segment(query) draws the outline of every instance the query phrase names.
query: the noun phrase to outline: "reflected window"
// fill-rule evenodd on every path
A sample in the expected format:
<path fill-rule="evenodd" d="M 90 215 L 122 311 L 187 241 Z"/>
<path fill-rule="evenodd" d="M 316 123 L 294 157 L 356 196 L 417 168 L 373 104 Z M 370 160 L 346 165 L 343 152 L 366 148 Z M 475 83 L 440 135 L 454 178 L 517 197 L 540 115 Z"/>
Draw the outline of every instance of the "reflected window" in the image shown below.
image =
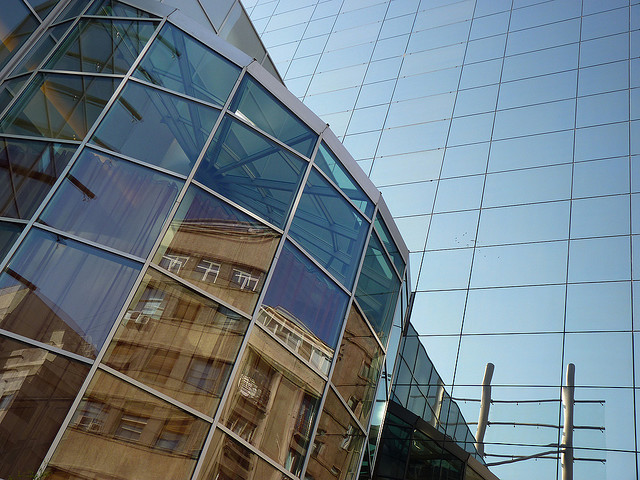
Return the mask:
<path fill-rule="evenodd" d="M 74 419 L 74 427 L 89 432 L 101 432 L 103 428 L 105 419 L 107 413 L 103 404 L 102 403 L 88 400 L 83 400 L 78 407 L 78 411 Z"/>
<path fill-rule="evenodd" d="M 201 281 L 211 283 L 215 283 L 216 280 L 220 271 L 220 264 L 210 261 L 202 259 L 198 264 L 195 269 L 198 274 L 202 274 L 199 279 Z"/>
<path fill-rule="evenodd" d="M 119 438 L 129 441 L 135 442 L 139 439 L 144 429 L 148 422 L 149 418 L 128 414 L 124 414 L 121 418 L 118 426 L 114 435 Z"/>
<path fill-rule="evenodd" d="M 179 275 L 181 270 L 187 263 L 190 257 L 189 256 L 168 254 L 164 253 L 158 264 L 162 267 L 174 274 Z"/>
<path fill-rule="evenodd" d="M 249 289 L 247 290 L 255 291 L 257 287 L 261 277 L 261 275 L 255 276 L 248 272 L 241 270 L 237 269 L 233 269 L 232 277 L 231 282 L 237 286 L 242 290 Z"/>

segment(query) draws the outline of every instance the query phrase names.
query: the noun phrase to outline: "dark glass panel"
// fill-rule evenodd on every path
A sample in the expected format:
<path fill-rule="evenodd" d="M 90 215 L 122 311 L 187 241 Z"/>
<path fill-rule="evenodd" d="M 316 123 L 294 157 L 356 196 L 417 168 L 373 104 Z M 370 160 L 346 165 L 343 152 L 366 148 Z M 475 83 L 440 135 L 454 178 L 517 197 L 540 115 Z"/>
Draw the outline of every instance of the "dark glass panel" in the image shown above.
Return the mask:
<path fill-rule="evenodd" d="M 387 413 L 378 448 L 378 455 L 375 468 L 374 478 L 405 480 L 405 472 L 411 446 L 411 440 L 413 429 L 410 425 L 405 422 L 391 413 Z M 440 478 L 437 474 L 434 478 Z"/>
<path fill-rule="evenodd" d="M 331 358 L 339 336 L 349 297 L 317 267 L 291 244 L 286 243 L 281 253 L 264 299 L 260 320 L 272 330 L 277 332 L 284 327 L 305 336 L 305 343 L 315 347 L 310 353 L 299 352 L 306 358 L 314 356 L 314 350 L 318 349 L 323 357 Z M 324 361 L 316 363 L 324 372 L 328 371 L 328 365 Z M 277 328 L 271 322 L 283 325 Z"/>
<path fill-rule="evenodd" d="M 0 263 L 4 258 L 4 257 L 13 245 L 13 244 L 18 237 L 21 232 L 23 227 L 22 225 L 5 222 L 0 222 Z"/>
<path fill-rule="evenodd" d="M 323 142 L 319 148 L 314 160 L 314 164 L 320 168 L 352 201 L 364 214 L 370 217 L 372 216 L 374 209 L 373 203 L 351 176 L 346 169 Z"/>
<path fill-rule="evenodd" d="M 358 282 L 356 293 L 356 298 L 366 316 L 384 345 L 386 345 L 391 326 L 400 287 L 400 282 L 392 268 L 391 264 L 383 250 L 382 246 L 375 236 L 371 236 Z"/>
<path fill-rule="evenodd" d="M 191 170 L 217 118 L 219 111 L 131 81 L 124 89 L 101 123 L 92 139 L 96 143 L 112 150 L 185 175 Z"/>
<path fill-rule="evenodd" d="M 148 13 L 143 11 L 117 1 L 118 0 L 99 0 L 87 10 L 86 14 L 105 16 L 114 16 L 131 17 L 148 18 L 152 16 Z"/>
<path fill-rule="evenodd" d="M 89 366 L 32 346 L 0 336 L 0 430 L 0 478 L 17 479 L 37 478 L 35 474 L 59 429 L 89 370 Z"/>
<path fill-rule="evenodd" d="M 340 473 L 338 478 L 355 478 L 359 469 L 360 454 L 362 451 L 365 435 L 353 420 L 334 392 L 330 390 L 328 394 L 318 426 L 307 469 L 307 475 L 316 480 L 331 480 L 336 478 L 336 471 Z"/>
<path fill-rule="evenodd" d="M 76 146 L 6 138 L 0 138 L 0 216 L 28 219 L 32 216 L 67 164 L 75 151 Z"/>
<path fill-rule="evenodd" d="M 223 412 L 221 422 L 235 433 L 296 475 L 299 475 L 308 446 L 311 433 L 318 411 L 320 397 L 324 384 L 319 376 L 288 352 L 260 328 L 255 328 L 252 333 L 239 370 Z"/>
<path fill-rule="evenodd" d="M 36 12 L 41 19 L 44 19 L 58 2 L 58 0 L 28 0 L 29 3 Z"/>
<path fill-rule="evenodd" d="M 348 289 L 352 288 L 368 231 L 369 225 L 355 209 L 316 171 L 312 170 L 297 208 L 290 230 L 291 236 L 316 258 L 326 269 Z"/>
<path fill-rule="evenodd" d="M 332 382 L 340 394 L 363 425 L 367 425 L 373 402 L 382 364 L 384 358 L 383 353 L 355 305 L 350 310 L 345 331 L 332 377 Z"/>
<path fill-rule="evenodd" d="M 221 200 L 194 186 L 188 190 L 154 259 L 155 263 L 247 313 L 252 314 L 281 235 Z"/>
<path fill-rule="evenodd" d="M 306 162 L 278 146 L 237 121 L 225 118 L 221 124 L 194 178 L 242 206 L 247 208 L 273 224 L 283 228 L 301 179 Z"/>
<path fill-rule="evenodd" d="M 287 480 L 288 477 L 231 437 L 217 430 L 212 440 L 211 445 L 206 453 L 205 462 L 201 473 L 196 479 L 203 480 L 215 479 L 220 480 L 233 480 L 237 479 L 250 480 Z"/>
<path fill-rule="evenodd" d="M 84 9 L 91 0 L 71 0 L 70 2 L 60 15 L 56 19 L 58 22 L 69 19 L 74 18 L 81 14 Z"/>
<path fill-rule="evenodd" d="M 308 157 L 310 156 L 315 146 L 317 135 L 308 127 L 253 79 L 247 75 L 243 80 L 229 109 L 259 128 Z"/>
<path fill-rule="evenodd" d="M 462 480 L 464 477 L 464 462 L 455 457 L 444 449 L 433 440 L 417 430 L 413 435 L 409 460 L 407 467 L 407 480 L 418 480 L 424 478 L 445 478 L 449 480 Z"/>
<path fill-rule="evenodd" d="M 66 32 L 69 27 L 71 22 L 66 22 L 68 23 L 59 24 L 48 29 L 46 33 L 42 36 L 34 46 L 30 48 L 23 58 L 13 71 L 12 74 L 18 74 L 31 71 L 38 67 L 53 48 L 64 33 Z"/>
<path fill-rule="evenodd" d="M 75 76 L 59 74 L 38 74 L 10 110 L 0 125 L 0 131 L 22 135 L 32 135 L 53 138 L 79 140 L 84 137 L 114 92 L 119 79 L 85 76 Z"/>
<path fill-rule="evenodd" d="M 397 269 L 401 277 L 404 273 L 405 263 L 384 221 L 378 212 L 374 223 L 374 227 Z"/>
<path fill-rule="evenodd" d="M 146 480 L 189 478 L 194 468 L 209 428 L 208 423 L 113 376 L 98 370 L 95 375 L 52 457 L 45 474 L 47 479 L 56 480 L 66 479 L 101 480 L 107 478 L 116 478 Z"/>
<path fill-rule="evenodd" d="M 133 63 L 151 36 L 155 28 L 155 24 L 147 21 L 132 21 L 101 19 L 90 19 L 80 21 L 46 64 L 45 68 L 55 70 L 67 70 L 94 73 L 102 73 L 125 74 Z"/>
<path fill-rule="evenodd" d="M 137 77 L 158 85 L 210 102 L 220 105 L 224 105 L 240 73 L 240 68 L 225 59 L 202 44 L 170 24 L 165 25 L 134 74 Z"/>
<path fill-rule="evenodd" d="M 21 77 L 10 79 L 3 82 L 0 88 L 0 114 L 16 95 L 20 89 L 24 84 L 29 77 L 30 76 L 26 75 Z"/>
<path fill-rule="evenodd" d="M 0 328 L 89 357 L 94 358 L 109 332 L 140 269 L 138 264 L 55 235 L 34 229 L 28 235 L 0 277 L 0 289 L 4 306 L 0 322 Z"/>
<path fill-rule="evenodd" d="M 249 322 L 246 318 L 182 286 L 168 277 L 150 269 L 145 277 L 125 315 L 105 355 L 103 362 L 127 375 L 209 415 L 213 416 L 225 387 Z"/>
<path fill-rule="evenodd" d="M 5 66 L 17 49 L 21 47 L 34 30 L 39 26 L 39 22 L 22 1 L 23 0 L 3 0 L 2 5 L 2 15 L 0 15 L 0 69 Z"/>
<path fill-rule="evenodd" d="M 147 257 L 160 231 L 161 227 L 175 201 L 183 182 L 168 176 L 100 152 L 85 149 L 39 218 L 46 224 L 84 238 L 142 257 Z"/>

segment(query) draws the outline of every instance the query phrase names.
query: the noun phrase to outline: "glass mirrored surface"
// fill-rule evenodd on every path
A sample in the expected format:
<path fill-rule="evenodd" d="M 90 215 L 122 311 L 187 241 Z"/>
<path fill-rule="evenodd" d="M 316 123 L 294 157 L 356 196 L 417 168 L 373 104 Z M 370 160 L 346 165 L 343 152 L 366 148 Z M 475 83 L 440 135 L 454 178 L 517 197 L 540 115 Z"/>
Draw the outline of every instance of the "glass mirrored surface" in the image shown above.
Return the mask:
<path fill-rule="evenodd" d="M 400 288 L 400 283 L 378 239 L 372 235 L 369 242 L 356 290 L 356 299 L 370 323 L 384 345 L 386 345 L 391 326 Z"/>
<path fill-rule="evenodd" d="M 11 73 L 18 74 L 33 70 L 39 66 L 70 26 L 71 22 L 66 22 L 49 28 L 47 31 L 29 51 L 24 56 Z M 54 0 L 53 4 L 58 3 Z"/>
<path fill-rule="evenodd" d="M 77 146 L 7 138 L 0 138 L 0 196 L 0 216 L 28 219 L 32 216 L 69 161 Z"/>
<path fill-rule="evenodd" d="M 404 274 L 405 263 L 393 238 L 386 224 L 379 212 L 376 216 L 374 223 L 374 228 L 391 258 L 400 276 Z"/>
<path fill-rule="evenodd" d="M 362 216 L 316 171 L 312 169 L 299 202 L 289 231 L 292 238 L 300 244 L 348 289 L 352 289 L 369 226 Z"/>
<path fill-rule="evenodd" d="M 247 313 L 252 313 L 263 285 L 280 237 L 276 232 L 223 201 L 193 185 L 187 192 L 153 260 L 158 265 Z"/>
<path fill-rule="evenodd" d="M 0 111 L 3 111 L 17 94 L 20 90 L 24 84 L 28 80 L 29 76 L 28 75 L 10 79 L 3 82 L 1 86 L 0 93 Z"/>
<path fill-rule="evenodd" d="M 202 44 L 170 24 L 166 24 L 157 37 L 135 72 L 134 76 L 162 86 L 221 106 L 225 104 L 239 74 L 240 69 Z"/>
<path fill-rule="evenodd" d="M 80 71 L 90 73 L 100 73 L 125 74 L 146 44 L 155 29 L 155 23 L 145 21 L 107 20 L 90 19 L 81 21 L 74 28 L 45 65 L 46 69 Z"/>
<path fill-rule="evenodd" d="M 283 228 L 301 179 L 306 162 L 278 146 L 239 122 L 230 118 L 225 118 L 219 127 L 195 175 L 195 179 L 240 205 L 247 208 L 278 227 Z"/>
<path fill-rule="evenodd" d="M 5 478 L 24 478 L 28 476 L 33 478 L 59 429 L 89 370 L 89 366 L 23 343 L 12 340 L 0 335 L 0 395 L 0 475 Z"/>
<path fill-rule="evenodd" d="M 168 476 L 172 478 L 185 478 L 191 475 L 210 425 L 206 422 L 105 372 L 98 370 L 78 406 L 72 419 L 55 451 L 46 471 L 47 478 L 66 479 L 80 476 L 88 480 L 98 480 L 117 472 L 125 478 L 135 478 L 146 480 Z"/>
<path fill-rule="evenodd" d="M 39 218 L 45 224 L 73 234 L 144 258 L 148 255 L 173 204 L 182 185 L 181 181 L 143 167 L 97 151 L 85 149 Z"/>
<path fill-rule="evenodd" d="M 168 277 L 150 269 L 136 293 L 103 359 L 104 363 L 139 381 L 213 417 L 225 387 L 249 322 L 246 318 L 186 288 Z"/>
<path fill-rule="evenodd" d="M 35 29 L 39 26 L 39 22 L 24 3 L 20 0 L 8 0 L 3 5 L 3 14 L 0 23 L 0 68 L 4 66 L 11 58 L 15 52 L 27 39 Z"/>
<path fill-rule="evenodd" d="M 23 228 L 23 225 L 6 222 L 0 222 L 0 261 L 2 261 L 7 253 L 13 245 L 14 241 L 17 239 Z"/>
<path fill-rule="evenodd" d="M 56 0 L 29 0 L 29 3 L 33 8 L 41 19 L 44 19 L 57 3 Z"/>
<path fill-rule="evenodd" d="M 81 140 L 92 126 L 116 88 L 119 79 L 100 77 L 53 74 L 38 74 L 30 83 L 19 99 L 12 107 L 0 124 L 0 131 L 21 135 L 32 135 L 53 138 L 76 140 Z"/>
<path fill-rule="evenodd" d="M 123 90 L 102 121 L 91 141 L 110 150 L 186 175 L 190 171 L 198 157 L 219 114 L 217 110 L 131 81 Z M 149 142 L 150 137 L 155 141 Z"/>
<path fill-rule="evenodd" d="M 265 56 L 265 50 L 252 24 L 243 8 L 241 3 L 236 3 L 231 10 L 223 26 L 219 30 L 219 35 L 228 42 L 237 47 L 259 61 Z"/>
<path fill-rule="evenodd" d="M 116 0 L 98 0 L 87 10 L 86 14 L 102 16 L 140 17 L 145 18 L 150 17 L 150 14 L 141 10 L 132 7 Z"/>
<path fill-rule="evenodd" d="M 0 321 L 0 327 L 13 332 L 87 357 L 94 358 L 109 332 L 140 269 L 136 263 L 56 235 L 33 229 L 27 236 L 0 277 L 0 288 L 5 306 Z"/>
<path fill-rule="evenodd" d="M 324 383 L 318 375 L 288 352 L 260 328 L 254 328 L 242 360 L 241 365 L 223 409 L 221 422 L 240 437 L 256 447 L 295 475 L 299 475 L 305 455 L 309 446 L 310 437 L 318 412 L 320 397 Z"/>
<path fill-rule="evenodd" d="M 243 80 L 230 106 L 230 110 L 253 125 L 271 135 L 306 156 L 310 157 L 317 139 L 317 134 L 294 116 L 290 110 L 272 96 L 261 86 L 247 74 Z"/>

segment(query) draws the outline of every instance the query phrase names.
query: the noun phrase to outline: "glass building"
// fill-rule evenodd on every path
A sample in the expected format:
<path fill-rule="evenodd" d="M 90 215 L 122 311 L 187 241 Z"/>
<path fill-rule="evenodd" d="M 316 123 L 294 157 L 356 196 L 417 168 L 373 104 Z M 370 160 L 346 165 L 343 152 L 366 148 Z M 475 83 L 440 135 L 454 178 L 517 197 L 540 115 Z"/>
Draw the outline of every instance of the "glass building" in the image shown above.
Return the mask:
<path fill-rule="evenodd" d="M 325 120 L 383 194 L 410 252 L 412 304 L 411 324 L 468 422 L 478 419 L 485 363 L 494 363 L 493 396 L 485 442 L 488 465 L 540 454 L 540 458 L 498 465 L 490 469 L 502 479 L 558 478 L 561 467 L 557 452 L 563 419 L 560 390 L 568 363 L 575 363 L 575 478 L 614 479 L 638 478 L 639 407 L 639 341 L 636 316 L 640 220 L 640 107 L 640 4 L 635 0 L 246 0 L 242 1 L 289 89 Z M 410 382 L 397 375 L 399 402 L 421 402 L 425 395 L 411 396 Z M 400 367 L 418 372 L 418 367 L 410 362 Z"/>

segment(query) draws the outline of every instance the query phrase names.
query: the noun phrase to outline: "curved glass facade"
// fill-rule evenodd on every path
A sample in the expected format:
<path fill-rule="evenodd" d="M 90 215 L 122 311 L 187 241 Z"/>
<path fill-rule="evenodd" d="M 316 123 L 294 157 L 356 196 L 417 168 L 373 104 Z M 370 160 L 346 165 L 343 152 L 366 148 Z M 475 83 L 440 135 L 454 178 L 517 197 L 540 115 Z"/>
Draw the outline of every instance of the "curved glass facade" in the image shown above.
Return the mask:
<path fill-rule="evenodd" d="M 15 478 L 43 471 L 50 479 L 158 478 L 211 479 L 354 478 L 360 467 L 376 398 L 391 386 L 379 380 L 383 371 L 392 371 L 407 304 L 407 251 L 380 196 L 330 130 L 259 65 L 206 30 L 187 31 L 182 13 L 161 4 L 110 1 L 62 1 L 63 10 L 24 57 L 18 58 L 3 85 L 0 121 L 0 478 Z"/>

